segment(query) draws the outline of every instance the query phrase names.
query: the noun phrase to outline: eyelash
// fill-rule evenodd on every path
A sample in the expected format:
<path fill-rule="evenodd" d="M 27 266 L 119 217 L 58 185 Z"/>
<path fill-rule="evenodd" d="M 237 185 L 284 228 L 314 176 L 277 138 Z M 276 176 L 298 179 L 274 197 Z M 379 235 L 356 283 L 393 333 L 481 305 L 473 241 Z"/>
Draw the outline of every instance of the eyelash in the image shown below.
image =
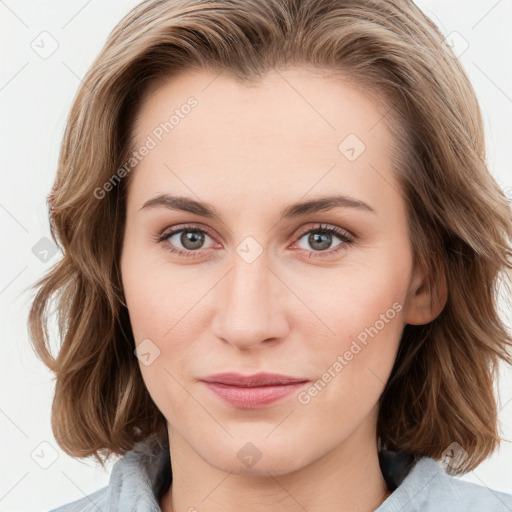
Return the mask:
<path fill-rule="evenodd" d="M 296 236 L 296 242 L 300 240 L 304 235 L 314 232 L 325 234 L 334 234 L 341 240 L 340 244 L 336 246 L 334 250 L 320 251 L 308 251 L 318 257 L 322 257 L 331 256 L 343 250 L 346 250 L 346 244 L 351 245 L 355 242 L 355 238 L 346 231 L 334 226 L 331 227 L 319 225 L 320 226 L 306 228 L 300 231 Z M 208 230 L 191 225 L 183 225 L 164 232 L 156 237 L 156 243 L 162 243 L 166 241 L 176 234 L 189 231 L 203 233 L 214 239 L 212 235 Z M 173 253 L 186 257 L 193 258 L 197 257 L 201 255 L 201 250 L 183 250 L 175 248 L 169 244 L 166 249 Z"/>

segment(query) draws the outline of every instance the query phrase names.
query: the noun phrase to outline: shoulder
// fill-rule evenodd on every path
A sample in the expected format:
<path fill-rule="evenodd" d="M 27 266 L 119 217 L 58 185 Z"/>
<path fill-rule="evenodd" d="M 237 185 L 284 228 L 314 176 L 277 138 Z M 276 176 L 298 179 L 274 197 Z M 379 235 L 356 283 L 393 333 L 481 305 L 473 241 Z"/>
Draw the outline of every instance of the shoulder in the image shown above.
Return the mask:
<path fill-rule="evenodd" d="M 171 471 L 169 450 L 165 444 L 157 444 L 146 442 L 140 442 L 133 449 L 127 452 L 113 465 L 109 480 L 109 484 L 89 495 L 49 511 L 50 512 L 102 512 L 113 511 L 132 512 L 145 510 L 152 511 L 160 510 L 158 503 L 158 493 L 165 479 Z"/>
<path fill-rule="evenodd" d="M 433 459 L 425 457 L 418 461 L 398 487 L 375 512 L 397 512 L 402 509 L 412 512 L 437 512 L 441 511 L 452 512 L 512 512 L 512 495 L 496 491 L 491 488 L 462 480 L 446 473 L 440 464 Z"/>
<path fill-rule="evenodd" d="M 72 502 L 63 505 L 49 511 L 50 512 L 96 512 L 99 510 L 106 510 L 107 499 L 109 487 L 105 486 L 91 494 Z"/>
<path fill-rule="evenodd" d="M 512 495 L 498 491 L 486 486 L 461 480 L 458 478 L 448 475 L 443 472 L 439 480 L 443 483 L 437 487 L 435 483 L 429 486 L 429 494 L 426 498 L 430 508 L 425 510 L 434 510 L 438 506 L 450 506 L 453 511 L 459 510 L 467 512 L 480 512 L 484 510 L 491 512 L 512 512 Z"/>

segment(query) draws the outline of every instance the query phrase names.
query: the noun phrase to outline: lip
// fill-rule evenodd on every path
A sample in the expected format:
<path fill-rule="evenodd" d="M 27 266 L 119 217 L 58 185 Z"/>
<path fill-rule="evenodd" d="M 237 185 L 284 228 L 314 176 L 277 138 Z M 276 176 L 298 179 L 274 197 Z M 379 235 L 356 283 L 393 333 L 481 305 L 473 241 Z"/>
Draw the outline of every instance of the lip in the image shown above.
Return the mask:
<path fill-rule="evenodd" d="M 243 375 L 231 372 L 212 375 L 201 379 L 209 389 L 222 399 L 234 406 L 247 409 L 254 409 L 264 407 L 284 398 L 297 391 L 309 381 L 308 379 L 298 378 L 280 374 L 266 373 L 261 373 L 250 375 Z"/>
<path fill-rule="evenodd" d="M 242 387 L 252 387 L 269 386 L 293 384 L 307 381 L 308 379 L 289 376 L 281 374 L 261 372 L 256 374 L 248 375 L 244 375 L 234 372 L 226 372 L 213 375 L 200 379 L 205 382 L 224 384 L 226 385 Z"/>

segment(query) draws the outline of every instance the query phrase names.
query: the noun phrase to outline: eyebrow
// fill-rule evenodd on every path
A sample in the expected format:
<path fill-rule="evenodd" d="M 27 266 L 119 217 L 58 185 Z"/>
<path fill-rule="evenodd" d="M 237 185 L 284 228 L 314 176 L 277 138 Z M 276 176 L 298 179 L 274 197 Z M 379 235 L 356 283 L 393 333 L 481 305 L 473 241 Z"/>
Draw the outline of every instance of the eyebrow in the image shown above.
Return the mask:
<path fill-rule="evenodd" d="M 298 202 L 290 205 L 280 212 L 280 219 L 288 219 L 298 217 L 317 212 L 330 210 L 337 207 L 352 208 L 370 212 L 375 214 L 376 212 L 372 207 L 363 201 L 344 195 L 329 195 L 306 201 Z M 199 201 L 183 196 L 174 196 L 167 194 L 162 194 L 146 201 L 140 209 L 149 209 L 159 207 L 164 207 L 172 210 L 183 211 L 199 215 L 204 217 L 221 221 L 221 215 L 216 211 L 214 207 L 205 202 Z"/>

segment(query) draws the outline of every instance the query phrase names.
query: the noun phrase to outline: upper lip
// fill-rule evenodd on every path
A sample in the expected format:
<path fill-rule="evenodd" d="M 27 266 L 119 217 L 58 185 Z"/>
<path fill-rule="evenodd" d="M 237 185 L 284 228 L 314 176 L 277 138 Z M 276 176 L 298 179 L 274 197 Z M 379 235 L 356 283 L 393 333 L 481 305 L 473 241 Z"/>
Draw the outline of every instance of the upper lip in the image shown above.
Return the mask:
<path fill-rule="evenodd" d="M 206 382 L 224 384 L 233 386 L 246 387 L 268 386 L 275 385 L 283 385 L 302 382 L 305 382 L 309 379 L 300 378 L 279 374 L 263 372 L 251 375 L 244 375 L 233 372 L 228 372 L 224 373 L 220 373 L 208 376 L 199 380 Z"/>

